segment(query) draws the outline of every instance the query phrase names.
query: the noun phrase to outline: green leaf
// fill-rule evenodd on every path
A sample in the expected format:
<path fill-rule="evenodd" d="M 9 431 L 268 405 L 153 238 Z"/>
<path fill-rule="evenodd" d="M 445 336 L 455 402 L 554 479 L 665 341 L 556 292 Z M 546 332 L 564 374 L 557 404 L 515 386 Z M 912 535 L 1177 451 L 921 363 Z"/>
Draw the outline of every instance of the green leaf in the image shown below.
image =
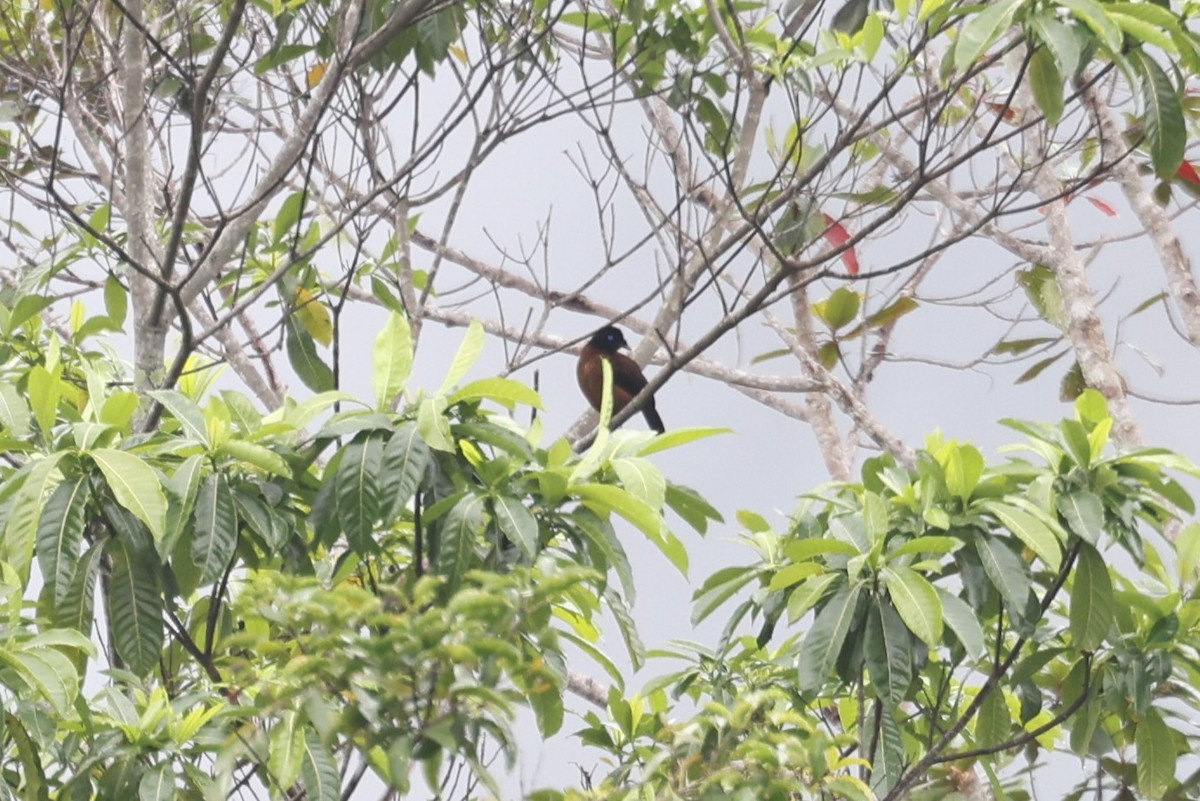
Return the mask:
<path fill-rule="evenodd" d="M 665 501 L 666 505 L 700 534 L 707 533 L 708 521 L 724 522 L 723 516 L 701 496 L 694 490 L 688 487 L 667 482 L 665 494 Z M 662 438 L 661 434 L 656 440 Z"/>
<path fill-rule="evenodd" d="M 304 754 L 306 749 L 305 729 L 300 715 L 296 710 L 287 709 L 279 715 L 268 736 L 268 753 L 267 766 L 275 786 L 283 788 L 291 788 L 300 778 Z"/>
<path fill-rule="evenodd" d="M 532 561 L 537 551 L 539 532 L 538 521 L 520 500 L 500 495 L 492 500 L 493 513 L 500 531 L 511 542 L 518 546 L 527 559 Z"/>
<path fill-rule="evenodd" d="M 41 365 L 34 365 L 27 374 L 27 391 L 30 405 L 44 437 L 48 440 L 52 438 L 52 431 L 57 418 L 57 410 L 62 391 L 62 382 L 57 373 L 52 373 Z"/>
<path fill-rule="evenodd" d="M 1034 51 L 1029 67 L 1029 75 L 1030 87 L 1036 103 L 1041 110 L 1049 126 L 1055 126 L 1061 118 L 1064 110 L 1063 78 L 1049 50 L 1041 48 Z"/>
<path fill-rule="evenodd" d="M 996 501 L 988 501 L 980 504 L 980 508 L 984 509 L 994 515 L 1004 527 L 1011 532 L 1044 561 L 1051 570 L 1057 571 L 1061 565 L 1061 546 L 1057 537 L 1047 524 L 1032 514 L 1014 506 Z"/>
<path fill-rule="evenodd" d="M 1031 349 L 1042 345 L 1059 341 L 1061 337 L 1037 337 L 1033 338 L 1010 340 L 1002 340 L 992 347 L 991 353 L 999 355 L 1006 354 L 1019 355 Z"/>
<path fill-rule="evenodd" d="M 63 483 L 56 488 L 45 505 L 38 527 L 36 538 L 36 550 L 40 569 L 52 606 L 56 609 L 67 592 L 77 563 L 86 522 L 85 511 L 90 495 L 90 484 L 87 475 L 80 475 L 73 480 Z"/>
<path fill-rule="evenodd" d="M 624 457 L 611 460 L 610 465 L 616 473 L 623 487 L 633 495 L 644 502 L 653 509 L 658 510 L 663 507 L 665 500 L 666 482 L 660 470 L 649 460 L 639 457 Z"/>
<path fill-rule="evenodd" d="M 228 456 L 246 465 L 252 466 L 268 473 L 288 479 L 292 478 L 292 469 L 281 455 L 263 445 L 239 439 L 226 439 L 215 449 L 216 456 Z"/>
<path fill-rule="evenodd" d="M 518 381 L 499 377 L 492 377 L 471 382 L 446 398 L 449 405 L 464 401 L 483 399 L 492 400 L 509 409 L 513 408 L 519 403 L 539 409 L 545 408 L 540 395 L 533 389 Z"/>
<path fill-rule="evenodd" d="M 58 451 L 27 465 L 28 474 L 11 500 L 5 525 L 3 543 L 3 560 L 11 566 L 23 583 L 27 582 L 46 496 L 63 480 L 57 469 L 58 464 L 66 452 Z"/>
<path fill-rule="evenodd" d="M 839 540 L 820 538 L 806 538 L 788 542 L 784 547 L 784 554 L 793 561 L 801 562 L 818 556 L 836 554 L 851 556 L 857 556 L 861 551 L 851 543 Z"/>
<path fill-rule="evenodd" d="M 379 497 L 390 505 L 384 525 L 389 525 L 398 518 L 418 489 L 431 459 L 430 449 L 418 434 L 416 423 L 407 422 L 395 431 L 389 439 L 383 450 L 379 483 Z"/>
<path fill-rule="evenodd" d="M 94 596 L 95 582 L 103 559 L 105 540 L 101 540 L 90 547 L 75 567 L 72 578 L 62 599 L 54 608 L 52 620 L 56 627 L 67 628 L 90 634 L 94 617 Z"/>
<path fill-rule="evenodd" d="M 720 427 L 701 427 L 699 428 L 682 428 L 669 430 L 663 434 L 658 435 L 648 442 L 637 451 L 638 455 L 645 456 L 719 434 L 731 433 L 733 429 Z"/>
<path fill-rule="evenodd" d="M 831 331 L 836 331 L 853 321 L 857 317 L 861 304 L 862 298 L 861 294 L 846 287 L 836 289 L 828 298 L 813 304 L 813 313 L 825 323 Z"/>
<path fill-rule="evenodd" d="M 453 591 L 459 587 L 466 572 L 475 566 L 477 561 L 476 542 L 485 525 L 484 514 L 486 497 L 468 493 L 452 506 L 437 530 L 438 538 L 434 564 L 439 574 L 446 577 L 449 589 Z"/>
<path fill-rule="evenodd" d="M 1052 365 L 1066 355 L 1066 351 L 1060 353 L 1040 360 L 1026 370 L 1015 380 L 1015 384 L 1024 384 L 1034 379 Z"/>
<path fill-rule="evenodd" d="M 132 513 L 146 525 L 157 541 L 164 537 L 167 505 L 157 474 L 144 462 L 134 455 L 121 451 L 105 448 L 92 450 L 88 454 L 100 469 L 117 502 Z"/>
<path fill-rule="evenodd" d="M 960 598 L 939 587 L 935 587 L 939 597 L 945 622 L 954 634 L 970 658 L 977 659 L 983 657 L 985 650 L 985 636 L 979 621 L 979 615 L 977 611 Z"/>
<path fill-rule="evenodd" d="M 912 539 L 885 554 L 885 558 L 889 561 L 912 554 L 928 554 L 943 555 L 959 549 L 964 545 L 964 541 L 958 537 L 939 535 L 927 535 Z"/>
<path fill-rule="evenodd" d="M 336 761 L 317 733 L 310 729 L 305 729 L 304 749 L 301 767 L 301 777 L 307 797 L 311 801 L 339 801 L 341 797 L 341 775 Z"/>
<path fill-rule="evenodd" d="M 753 568 L 745 566 L 732 566 L 720 569 L 708 578 L 693 595 L 693 606 L 691 616 L 691 624 L 696 626 L 757 576 Z"/>
<path fill-rule="evenodd" d="M 222 473 L 212 473 L 203 481 L 197 496 L 194 515 L 195 521 L 195 535 L 191 545 L 191 558 L 198 571 L 200 585 L 212 584 L 222 576 L 232 560 L 238 538 L 238 528 L 235 504 L 227 482 Z"/>
<path fill-rule="evenodd" d="M 1174 781 L 1177 759 L 1177 754 L 1171 729 L 1163 721 L 1157 710 L 1152 708 L 1138 721 L 1135 736 L 1137 751 L 1137 764 L 1136 769 L 1138 789 L 1147 797 L 1153 799 L 1162 798 Z"/>
<path fill-rule="evenodd" d="M 170 762 L 164 762 L 143 774 L 138 786 L 138 801 L 173 801 L 176 797 L 175 776 Z"/>
<path fill-rule="evenodd" d="M 29 406 L 12 385 L 6 382 L 0 381 L 0 425 L 4 426 L 12 436 L 23 437 L 29 433 L 31 417 Z"/>
<path fill-rule="evenodd" d="M 580 498 L 584 504 L 603 516 L 614 512 L 627 520 L 640 530 L 685 574 L 687 570 L 687 554 L 681 543 L 668 531 L 661 517 L 646 503 L 622 488 L 604 484 L 584 483 L 571 485 L 570 490 Z"/>
<path fill-rule="evenodd" d="M 308 332 L 294 324 L 290 318 L 285 323 L 286 337 L 286 349 L 289 361 L 297 375 L 308 388 L 315 392 L 323 392 L 335 389 L 336 384 L 332 369 L 319 357 L 314 340 Z"/>
<path fill-rule="evenodd" d="M 47 647 L 23 649 L 14 648 L 0 649 L 0 664 L 4 664 L 13 670 L 53 707 L 54 711 L 61 716 L 69 710 L 78 693 L 79 677 L 69 658 L 59 650 Z"/>
<path fill-rule="evenodd" d="M 410 375 L 413 362 L 413 345 L 411 331 L 408 321 L 402 314 L 393 312 L 382 330 L 376 337 L 373 355 L 373 384 L 377 407 L 380 411 L 389 409 L 395 398 L 404 388 Z"/>
<path fill-rule="evenodd" d="M 867 629 L 864 640 L 864 656 L 869 675 L 877 697 L 894 708 L 905 700 L 912 681 L 912 639 L 908 629 L 893 607 L 888 604 L 881 604 L 870 608 Z"/>
<path fill-rule="evenodd" d="M 956 71 L 963 72 L 971 69 L 987 48 L 993 44 L 1010 26 L 1015 13 L 1022 3 L 1022 0 L 1001 0 L 988 4 L 980 11 L 967 17 L 967 21 L 962 28 L 954 48 L 954 63 Z"/>
<path fill-rule="evenodd" d="M 1058 0 L 1058 4 L 1070 10 L 1075 18 L 1080 20 L 1096 34 L 1101 44 L 1113 55 L 1120 54 L 1122 47 L 1122 38 L 1120 30 L 1109 18 L 1103 6 L 1093 0 Z"/>
<path fill-rule="evenodd" d="M 1080 37 L 1077 33 L 1078 29 L 1057 19 L 1054 10 L 1050 8 L 1035 14 L 1030 22 L 1039 39 L 1053 54 L 1061 75 L 1075 77 L 1079 67 L 1082 53 Z"/>
<path fill-rule="evenodd" d="M 110 274 L 105 283 L 103 295 L 106 314 L 112 326 L 117 329 L 122 329 L 126 320 L 128 303 L 128 293 L 115 274 Z"/>
<path fill-rule="evenodd" d="M 1179 168 L 1184 156 L 1187 143 L 1187 133 L 1179 91 L 1162 67 L 1145 51 L 1139 48 L 1132 51 L 1129 55 L 1130 60 L 1142 75 L 1143 79 L 1140 89 L 1143 108 L 1143 124 L 1152 162 L 1158 177 L 1165 180 L 1171 179 Z"/>
<path fill-rule="evenodd" d="M 825 683 L 833 669 L 855 619 L 861 587 L 856 585 L 843 587 L 832 596 L 818 613 L 800 651 L 797 667 L 797 678 L 801 691 L 817 690 Z"/>
<path fill-rule="evenodd" d="M 1009 737 L 1012 727 L 1012 720 L 1003 692 L 999 686 L 993 686 L 977 711 L 974 728 L 976 748 L 989 748 L 1005 742 Z"/>
<path fill-rule="evenodd" d="M 787 610 L 789 622 L 794 623 L 821 601 L 827 591 L 841 576 L 833 572 L 814 576 L 805 580 L 792 591 L 788 599 Z"/>
<path fill-rule="evenodd" d="M 956 445 L 950 444 L 948 451 L 944 472 L 947 490 L 964 502 L 967 502 L 978 483 L 984 469 L 984 459 L 979 450 L 970 444 Z"/>
<path fill-rule="evenodd" d="M 606 562 L 616 572 L 626 598 L 630 604 L 634 603 L 636 596 L 636 589 L 631 566 L 625 551 L 611 524 L 590 509 L 582 507 L 572 511 L 570 519 L 580 532 L 604 558 Z"/>
<path fill-rule="evenodd" d="M 910 568 L 902 566 L 888 566 L 883 569 L 882 575 L 893 603 L 900 616 L 911 631 L 931 648 L 940 646 L 943 627 L 942 604 L 934 587 L 922 576 Z"/>
<path fill-rule="evenodd" d="M 151 390 L 148 394 L 162 405 L 181 426 L 188 435 L 206 447 L 211 447 L 204 415 L 194 402 L 177 390 Z"/>
<path fill-rule="evenodd" d="M 468 327 L 463 340 L 451 363 L 450 368 L 437 394 L 444 395 L 452 389 L 467 373 L 474 365 L 482 351 L 485 341 L 485 332 L 478 320 L 472 320 Z"/>
<path fill-rule="evenodd" d="M 881 711 L 875 750 L 876 760 L 872 770 L 872 790 L 877 798 L 884 798 L 900 779 L 905 767 L 905 748 L 902 730 L 892 710 L 884 705 Z"/>
<path fill-rule="evenodd" d="M 1082 651 L 1093 651 L 1101 645 L 1112 627 L 1116 611 L 1110 574 L 1104 559 L 1094 547 L 1087 543 L 1080 543 L 1071 595 L 1069 618 L 1069 628 L 1076 647 Z"/>
<path fill-rule="evenodd" d="M 982 533 L 974 539 L 979 557 L 985 572 L 1010 609 L 1020 610 L 1025 608 L 1033 584 L 1025 564 L 998 538 L 990 534 Z"/>
<path fill-rule="evenodd" d="M 165 527 L 165 535 L 158 547 L 160 554 L 165 556 L 172 553 L 176 543 L 191 520 L 193 508 L 200 484 L 204 459 L 202 455 L 196 454 L 184 460 L 176 469 L 173 475 L 163 482 L 168 503 Z"/>
<path fill-rule="evenodd" d="M 160 568 L 153 547 L 140 547 L 127 536 L 118 535 L 110 540 L 106 550 L 112 561 L 108 613 L 116 652 L 128 670 L 138 676 L 144 676 L 157 666 L 164 640 L 162 616 L 162 599 L 158 580 Z"/>
<path fill-rule="evenodd" d="M 1098 544 L 1104 523 L 1104 512 L 1103 503 L 1097 495 L 1086 489 L 1078 488 L 1059 495 L 1057 501 L 1057 510 L 1066 522 L 1070 531 L 1092 545 Z"/>
<path fill-rule="evenodd" d="M 357 553 L 364 554 L 374 550 L 375 543 L 373 536 L 381 514 L 381 497 L 378 489 L 377 478 L 380 474 L 384 447 L 382 432 L 366 431 L 357 435 L 342 451 L 334 481 L 339 519 L 351 548 Z"/>

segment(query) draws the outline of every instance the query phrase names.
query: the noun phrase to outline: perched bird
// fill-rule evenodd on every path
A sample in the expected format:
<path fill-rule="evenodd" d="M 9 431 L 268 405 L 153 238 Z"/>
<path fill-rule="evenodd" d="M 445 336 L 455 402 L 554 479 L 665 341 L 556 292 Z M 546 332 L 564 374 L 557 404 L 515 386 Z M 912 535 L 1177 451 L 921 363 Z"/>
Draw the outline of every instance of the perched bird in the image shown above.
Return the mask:
<path fill-rule="evenodd" d="M 607 360 L 612 367 L 613 401 L 613 414 L 619 413 L 648 383 L 634 359 L 618 351 L 628 346 L 620 330 L 614 326 L 608 325 L 598 330 L 583 348 L 577 366 L 577 377 L 580 388 L 591 406 L 598 411 L 601 406 L 603 387 L 603 371 L 601 360 Z M 658 433 L 666 431 L 664 425 L 656 410 L 653 396 L 646 399 L 641 411 L 648 425 Z"/>

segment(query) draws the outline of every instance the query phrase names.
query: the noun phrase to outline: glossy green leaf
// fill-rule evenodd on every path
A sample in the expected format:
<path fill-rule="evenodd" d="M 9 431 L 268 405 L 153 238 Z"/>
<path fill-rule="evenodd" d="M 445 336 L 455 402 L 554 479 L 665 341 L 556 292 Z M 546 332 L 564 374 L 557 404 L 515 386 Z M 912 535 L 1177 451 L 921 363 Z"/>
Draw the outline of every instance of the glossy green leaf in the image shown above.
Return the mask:
<path fill-rule="evenodd" d="M 862 301 L 862 294 L 846 287 L 840 287 L 828 297 L 813 304 L 813 313 L 826 324 L 831 331 L 837 331 L 851 322 L 857 317 Z"/>
<path fill-rule="evenodd" d="M 485 497 L 467 493 L 448 511 L 437 530 L 438 538 L 435 559 L 435 566 L 439 575 L 446 577 L 449 587 L 455 589 L 461 585 L 464 574 L 476 565 L 478 559 L 476 549 L 477 539 L 484 529 Z"/>
<path fill-rule="evenodd" d="M 384 441 L 381 432 L 368 431 L 362 432 L 343 448 L 334 480 L 339 522 L 351 548 L 361 554 L 373 550 L 375 545 L 373 536 L 381 515 L 381 498 L 378 486 L 384 448 Z"/>
<path fill-rule="evenodd" d="M 842 576 L 833 572 L 814 576 L 801 582 L 789 595 L 787 607 L 788 621 L 793 624 L 820 602 L 828 591 Z"/>
<path fill-rule="evenodd" d="M 55 626 L 90 633 L 94 618 L 94 595 L 96 579 L 99 574 L 104 552 L 105 540 L 101 540 L 90 547 L 74 567 L 73 574 L 64 594 L 53 610 L 52 620 Z"/>
<path fill-rule="evenodd" d="M 720 427 L 701 427 L 697 428 L 687 428 L 671 429 L 664 433 L 656 436 L 638 449 L 637 454 L 643 456 L 677 447 L 702 439 L 720 434 L 731 433 L 733 429 Z"/>
<path fill-rule="evenodd" d="M 193 401 L 178 390 L 152 390 L 148 394 L 164 407 L 180 425 L 186 434 L 206 447 L 210 445 L 207 428 L 203 413 Z"/>
<path fill-rule="evenodd" d="M 414 355 L 411 329 L 407 319 L 401 314 L 393 312 L 375 340 L 373 355 L 373 385 L 377 410 L 389 410 L 395 398 L 404 388 L 411 373 Z"/>
<path fill-rule="evenodd" d="M 1115 606 L 1112 583 L 1105 560 L 1093 546 L 1087 543 L 1080 543 L 1071 591 L 1069 617 L 1070 631 L 1076 647 L 1082 651 L 1093 651 L 1101 645 L 1112 627 L 1115 616 Z"/>
<path fill-rule="evenodd" d="M 1046 49 L 1038 48 L 1032 55 L 1029 66 L 1029 82 L 1035 101 L 1045 117 L 1050 126 L 1056 126 L 1064 112 L 1063 78 L 1059 71 L 1052 54 Z"/>
<path fill-rule="evenodd" d="M 1179 90 L 1159 64 L 1145 50 L 1135 49 L 1129 55 L 1130 60 L 1142 75 L 1142 82 L 1140 94 L 1143 108 L 1143 125 L 1155 172 L 1161 179 L 1168 180 L 1176 173 L 1183 159 L 1187 143 L 1187 133 Z"/>
<path fill-rule="evenodd" d="M 0 382 L 0 425 L 4 426 L 12 436 L 23 437 L 29 433 L 32 416 L 28 405 L 12 385 L 6 382 Z"/>
<path fill-rule="evenodd" d="M 996 746 L 1008 740 L 1012 729 L 1011 715 L 1003 693 L 999 687 L 994 687 L 980 705 L 974 723 L 975 747 L 988 748 Z"/>
<path fill-rule="evenodd" d="M 27 580 L 34 553 L 37 534 L 44 509 L 45 498 L 63 480 L 58 470 L 58 464 L 65 452 L 60 451 L 33 462 L 25 468 L 28 472 L 23 482 L 11 500 L 5 525 L 3 543 L 3 561 L 10 565 L 23 582 Z"/>
<path fill-rule="evenodd" d="M 653 509 L 661 509 L 665 503 L 666 482 L 661 472 L 653 462 L 641 457 L 623 457 L 610 460 L 610 464 L 625 489 Z"/>
<path fill-rule="evenodd" d="M 296 784 L 300 777 L 306 745 L 305 728 L 300 714 L 294 710 L 288 709 L 281 712 L 269 732 L 267 741 L 268 745 L 267 766 L 273 781 L 280 787 L 289 788 Z"/>
<path fill-rule="evenodd" d="M 452 405 L 459 402 L 483 399 L 491 400 L 511 410 L 519 403 L 539 409 L 545 408 L 540 395 L 533 389 L 518 381 L 499 377 L 493 377 L 474 381 L 456 391 L 447 398 L 448 404 Z"/>
<path fill-rule="evenodd" d="M 43 698 L 48 702 L 57 714 L 64 715 L 74 702 L 79 689 L 79 676 L 69 658 L 59 650 L 47 647 L 25 649 L 15 648 L 0 648 L 0 663 L 13 670 Z"/>
<path fill-rule="evenodd" d="M 871 607 L 869 612 L 867 628 L 864 639 L 864 654 L 866 666 L 876 696 L 894 708 L 905 700 L 912 681 L 912 640 L 908 629 L 893 607 L 887 603 Z"/>
<path fill-rule="evenodd" d="M 1104 525 L 1104 511 L 1103 504 L 1099 497 L 1089 490 L 1081 488 L 1077 488 L 1059 495 L 1057 501 L 1058 512 L 1066 522 L 1070 531 L 1092 545 L 1098 544 Z"/>
<path fill-rule="evenodd" d="M 112 568 L 108 601 L 108 613 L 116 652 L 128 670 L 139 676 L 144 676 L 157 666 L 164 640 L 162 613 L 162 596 L 159 589 L 159 564 L 153 548 L 147 543 L 140 547 L 126 536 L 118 535 L 111 540 L 105 551 L 111 556 Z"/>
<path fill-rule="evenodd" d="M 886 553 L 885 558 L 890 561 L 905 556 L 919 554 L 928 554 L 943 555 L 959 549 L 965 544 L 963 540 L 957 537 L 938 535 L 928 535 L 915 538 Z"/>
<path fill-rule="evenodd" d="M 667 506 L 701 535 L 707 533 L 709 521 L 724 522 L 723 516 L 698 493 L 694 490 L 688 487 L 667 482 L 664 499 Z"/>
<path fill-rule="evenodd" d="M 997 501 L 986 501 L 979 506 L 995 516 L 997 520 L 1043 560 L 1051 570 L 1057 571 L 1061 565 L 1061 546 L 1058 538 L 1046 523 L 1032 514 L 1015 506 Z"/>
<path fill-rule="evenodd" d="M 975 540 L 979 557 L 984 571 L 1010 609 L 1023 609 L 1027 603 L 1031 589 L 1032 581 L 1026 566 L 1002 541 L 990 534 L 981 534 Z"/>
<path fill-rule="evenodd" d="M 165 525 L 165 536 L 158 546 L 160 554 L 167 555 L 172 553 L 176 543 L 190 523 L 202 476 L 204 457 L 198 454 L 186 458 L 175 470 L 173 475 L 163 481 L 168 506 Z"/>
<path fill-rule="evenodd" d="M 198 571 L 200 585 L 212 584 L 222 577 L 231 562 L 238 541 L 238 529 L 235 503 L 224 475 L 220 473 L 212 473 L 203 480 L 198 492 L 194 510 L 195 532 L 190 551 L 192 560 Z"/>
<path fill-rule="evenodd" d="M 882 575 L 890 597 L 899 615 L 911 631 L 931 648 L 940 645 L 943 627 L 942 603 L 932 584 L 917 572 L 908 567 L 893 565 L 883 569 Z"/>
<path fill-rule="evenodd" d="M 407 422 L 395 431 L 384 446 L 381 463 L 381 473 L 377 480 L 381 502 L 387 504 L 385 524 L 390 524 L 399 517 L 417 491 L 432 457 L 429 448 L 421 438 L 414 423 Z"/>
<path fill-rule="evenodd" d="M 493 513 L 499 530 L 507 539 L 518 547 L 528 560 L 532 560 L 536 554 L 539 540 L 539 527 L 536 519 L 523 502 L 515 498 L 504 496 L 498 496 L 492 500 Z"/>
<path fill-rule="evenodd" d="M 88 454 L 100 469 L 117 502 L 132 513 L 146 525 L 157 541 L 164 537 L 167 506 L 165 497 L 157 475 L 145 462 L 130 453 L 111 449 L 102 448 L 93 450 Z"/>
<path fill-rule="evenodd" d="M 1151 799 L 1162 798 L 1173 782 L 1176 770 L 1177 754 L 1173 736 L 1171 730 L 1163 721 L 1157 710 L 1151 709 L 1136 723 L 1135 742 L 1137 749 L 1137 759 L 1136 770 L 1138 787 L 1142 794 Z"/>
<path fill-rule="evenodd" d="M 341 774 L 337 763 L 332 754 L 315 731 L 306 727 L 301 767 L 301 777 L 307 797 L 311 801 L 341 801 Z"/>
<path fill-rule="evenodd" d="M 1122 39 L 1120 30 L 1108 17 L 1103 6 L 1095 0 L 1058 0 L 1058 4 L 1070 10 L 1073 16 L 1084 23 L 1096 34 L 1099 41 L 1110 53 L 1115 55 L 1121 51 Z"/>
<path fill-rule="evenodd" d="M 797 679 L 801 691 L 810 691 L 819 689 L 829 677 L 855 620 L 861 587 L 857 586 L 844 586 L 832 596 L 818 613 L 800 651 L 797 667 Z"/>
<path fill-rule="evenodd" d="M 150 769 L 143 774 L 138 786 L 138 801 L 174 801 L 176 794 L 175 777 L 170 762 L 164 762 Z"/>
<path fill-rule="evenodd" d="M 964 72 L 972 68 L 987 48 L 991 46 L 1011 25 L 1015 12 L 1022 5 L 1022 0 L 1001 0 L 987 4 L 979 11 L 966 17 L 954 49 L 954 64 L 957 71 Z"/>
<path fill-rule="evenodd" d="M 570 518 L 580 532 L 603 557 L 606 563 L 616 572 L 626 599 L 632 605 L 636 597 L 636 585 L 633 579 L 633 572 L 627 555 L 610 522 L 586 507 L 581 507 L 572 512 Z"/>
<path fill-rule="evenodd" d="M 963 647 L 968 657 L 976 659 L 982 657 L 985 651 L 985 636 L 979 621 L 979 612 L 957 596 L 935 585 L 940 601 L 945 622 Z"/>
<path fill-rule="evenodd" d="M 977 448 L 969 444 L 949 445 L 944 467 L 945 480 L 948 491 L 965 502 L 969 500 L 982 475 L 984 468 L 984 458 Z"/>
<path fill-rule="evenodd" d="M 482 325 L 476 320 L 472 320 L 468 327 L 463 340 L 451 363 L 450 367 L 437 394 L 443 395 L 449 392 L 467 373 L 474 365 L 482 351 L 486 337 Z"/>
<path fill-rule="evenodd" d="M 85 511 L 90 495 L 90 485 L 87 475 L 81 475 L 58 486 L 46 502 L 38 527 L 36 538 L 36 551 L 40 570 L 52 605 L 56 608 L 66 594 L 77 564 L 86 523 Z"/>
<path fill-rule="evenodd" d="M 318 354 L 315 342 L 308 332 L 289 319 L 285 323 L 285 332 L 286 350 L 289 362 L 304 385 L 314 392 L 322 392 L 333 390 L 336 384 L 334 375 L 331 369 Z"/>
<path fill-rule="evenodd" d="M 62 381 L 56 372 L 52 373 L 40 364 L 30 368 L 26 382 L 28 399 L 34 416 L 44 437 L 49 440 L 53 435 L 53 428 L 57 420 L 58 404 L 62 394 Z"/>

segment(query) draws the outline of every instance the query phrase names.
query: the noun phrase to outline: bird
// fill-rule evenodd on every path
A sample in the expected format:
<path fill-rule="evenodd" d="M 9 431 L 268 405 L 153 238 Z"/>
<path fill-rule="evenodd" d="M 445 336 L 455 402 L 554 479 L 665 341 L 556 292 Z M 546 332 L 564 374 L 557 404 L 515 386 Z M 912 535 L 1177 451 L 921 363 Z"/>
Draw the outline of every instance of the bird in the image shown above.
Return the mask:
<path fill-rule="evenodd" d="M 621 331 L 616 326 L 608 325 L 595 332 L 583 348 L 577 366 L 577 379 L 581 390 L 591 406 L 598 411 L 601 406 L 603 387 L 603 375 L 602 360 L 608 361 L 612 369 L 613 401 L 613 414 L 620 412 L 648 383 L 636 361 L 619 351 L 628 347 Z M 656 409 L 654 399 L 652 395 L 645 400 L 641 410 L 648 425 L 658 433 L 665 433 L 665 426 Z"/>

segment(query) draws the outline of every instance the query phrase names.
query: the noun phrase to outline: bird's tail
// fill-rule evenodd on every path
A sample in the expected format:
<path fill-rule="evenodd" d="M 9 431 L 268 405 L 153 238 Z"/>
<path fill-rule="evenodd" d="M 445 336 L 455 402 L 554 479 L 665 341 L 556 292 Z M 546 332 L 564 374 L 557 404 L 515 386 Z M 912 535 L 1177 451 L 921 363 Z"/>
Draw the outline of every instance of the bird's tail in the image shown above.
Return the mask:
<path fill-rule="evenodd" d="M 661 418 L 653 405 L 647 404 L 643 409 L 643 415 L 646 422 L 653 430 L 660 434 L 665 433 L 665 427 Z"/>

